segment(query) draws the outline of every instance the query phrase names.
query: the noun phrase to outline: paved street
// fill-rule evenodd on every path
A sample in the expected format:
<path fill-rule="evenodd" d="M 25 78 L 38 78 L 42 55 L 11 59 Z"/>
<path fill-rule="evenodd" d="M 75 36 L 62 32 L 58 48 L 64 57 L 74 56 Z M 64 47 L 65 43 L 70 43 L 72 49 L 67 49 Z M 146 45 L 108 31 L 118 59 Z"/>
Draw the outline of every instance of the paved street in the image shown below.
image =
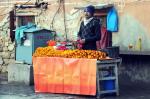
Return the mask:
<path fill-rule="evenodd" d="M 95 99 L 95 97 L 87 96 L 70 95 L 58 94 L 42 93 L 35 93 L 34 90 L 34 86 L 21 85 L 17 84 L 8 84 L 7 81 L 6 77 L 3 75 L 1 76 L 0 77 L 0 99 Z M 146 85 L 145 86 L 141 84 L 138 85 L 134 84 L 132 85 L 120 85 L 120 96 L 116 97 L 118 96 L 111 95 L 107 96 L 102 96 L 102 99 L 150 99 L 150 86 Z"/>
<path fill-rule="evenodd" d="M 95 99 L 95 97 L 89 97 L 73 95 L 69 95 L 57 94 L 41 93 L 34 93 L 34 87 L 32 86 L 19 85 L 9 84 L 1 84 L 0 87 L 0 99 Z M 141 92 L 138 88 L 134 88 L 130 87 L 130 90 L 127 90 L 127 89 L 123 91 L 123 89 L 120 93 L 120 96 L 116 97 L 117 96 L 107 96 L 101 98 L 103 99 L 150 99 L 150 90 L 145 90 L 141 88 Z"/>
<path fill-rule="evenodd" d="M 30 86 L 19 85 L 15 85 L 9 84 L 10 85 L 6 84 L 8 85 L 0 85 L 0 99 L 78 99 L 76 98 L 80 99 L 84 99 L 85 97 L 82 96 L 78 97 L 80 96 L 68 95 L 55 94 L 43 93 L 45 94 L 41 93 L 34 93 L 34 87 L 32 86 L 28 87 Z"/>

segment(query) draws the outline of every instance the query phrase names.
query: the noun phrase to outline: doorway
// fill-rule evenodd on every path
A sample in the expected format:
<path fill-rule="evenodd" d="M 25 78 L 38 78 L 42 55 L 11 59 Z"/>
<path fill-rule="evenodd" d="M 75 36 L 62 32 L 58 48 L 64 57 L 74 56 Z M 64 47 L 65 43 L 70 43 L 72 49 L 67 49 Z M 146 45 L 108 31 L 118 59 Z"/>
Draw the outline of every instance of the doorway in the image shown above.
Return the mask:
<path fill-rule="evenodd" d="M 106 8 L 100 9 L 96 9 L 94 16 L 99 20 L 101 27 L 100 26 L 101 32 L 101 39 L 102 40 L 98 41 L 97 42 L 98 49 L 104 49 L 108 47 L 111 47 L 112 45 L 112 32 L 108 31 L 107 30 L 107 15 L 108 11 L 113 7 L 108 7 Z"/>

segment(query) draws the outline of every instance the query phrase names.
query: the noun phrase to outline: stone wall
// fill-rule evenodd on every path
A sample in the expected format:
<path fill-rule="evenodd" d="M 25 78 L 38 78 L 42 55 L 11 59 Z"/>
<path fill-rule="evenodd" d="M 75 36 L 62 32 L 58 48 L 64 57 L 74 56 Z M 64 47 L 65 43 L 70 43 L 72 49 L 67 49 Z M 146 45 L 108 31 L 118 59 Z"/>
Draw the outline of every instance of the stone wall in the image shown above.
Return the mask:
<path fill-rule="evenodd" d="M 15 43 L 13 42 L 11 42 L 9 35 L 9 30 L 10 32 L 9 27 L 9 16 L 6 16 L 3 20 L 0 25 L 0 73 L 3 72 L 7 72 L 7 68 L 8 64 L 14 63 L 15 61 L 15 50 L 14 46 L 15 48 Z"/>

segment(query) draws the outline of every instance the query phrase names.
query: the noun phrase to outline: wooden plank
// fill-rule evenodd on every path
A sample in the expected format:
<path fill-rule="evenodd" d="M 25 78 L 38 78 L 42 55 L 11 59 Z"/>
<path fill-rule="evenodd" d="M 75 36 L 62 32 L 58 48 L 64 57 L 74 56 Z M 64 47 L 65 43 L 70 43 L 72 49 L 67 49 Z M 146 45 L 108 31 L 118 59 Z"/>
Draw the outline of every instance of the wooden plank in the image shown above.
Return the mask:
<path fill-rule="evenodd" d="M 15 18 L 14 11 L 15 10 L 10 11 L 9 15 L 11 16 L 9 17 L 10 19 L 9 25 L 10 29 L 9 33 L 10 31 L 10 36 L 12 43 L 15 39 L 15 32 L 13 31 L 15 28 L 15 22 L 14 24 L 15 20 L 14 16 Z"/>
<path fill-rule="evenodd" d="M 117 78 L 115 77 L 104 77 L 102 78 L 98 79 L 100 80 L 115 80 Z"/>
<path fill-rule="evenodd" d="M 101 60 L 97 60 L 97 64 L 108 63 L 121 62 L 121 58 L 116 58 L 118 59 L 113 59 Z"/>
<path fill-rule="evenodd" d="M 120 54 L 125 55 L 150 55 L 150 51 L 120 51 Z"/>
<path fill-rule="evenodd" d="M 98 64 L 97 67 L 100 68 L 112 67 L 116 66 L 114 65 L 118 63 L 113 63 L 115 64 Z"/>
<path fill-rule="evenodd" d="M 100 97 L 100 85 L 99 78 L 100 80 L 99 73 L 98 66 L 96 70 L 97 71 L 96 76 L 96 84 L 97 82 L 96 86 L 97 84 L 97 89 L 96 93 L 97 99 L 101 98 Z"/>
<path fill-rule="evenodd" d="M 117 97 L 119 94 L 119 90 L 118 77 L 118 68 L 116 63 L 115 68 L 115 74 L 116 76 L 115 85 L 117 92 Z"/>
<path fill-rule="evenodd" d="M 117 90 L 108 90 L 106 91 L 102 91 L 99 93 L 103 94 L 110 93 L 117 92 Z"/>

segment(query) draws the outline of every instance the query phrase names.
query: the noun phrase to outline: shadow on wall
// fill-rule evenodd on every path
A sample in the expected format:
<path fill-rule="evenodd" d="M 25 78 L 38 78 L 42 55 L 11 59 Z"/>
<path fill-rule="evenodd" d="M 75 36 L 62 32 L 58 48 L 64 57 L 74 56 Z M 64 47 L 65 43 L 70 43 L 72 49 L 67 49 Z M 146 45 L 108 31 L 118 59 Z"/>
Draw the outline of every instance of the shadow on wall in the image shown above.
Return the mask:
<path fill-rule="evenodd" d="M 119 32 L 116 34 L 114 34 L 113 39 L 113 45 L 118 45 L 116 46 L 120 45 L 120 49 L 123 50 L 128 50 L 128 46 L 131 45 L 133 45 L 133 50 L 136 50 L 136 46 L 138 42 L 138 39 L 141 38 L 142 42 L 141 47 L 142 45 L 142 50 L 145 51 L 146 51 L 150 50 L 150 46 L 146 46 L 149 45 L 150 45 L 150 41 L 149 38 L 150 38 L 147 32 L 145 26 L 144 28 L 144 24 L 142 24 L 134 17 L 128 14 L 123 15 L 121 18 L 120 16 L 120 21 Z"/>

